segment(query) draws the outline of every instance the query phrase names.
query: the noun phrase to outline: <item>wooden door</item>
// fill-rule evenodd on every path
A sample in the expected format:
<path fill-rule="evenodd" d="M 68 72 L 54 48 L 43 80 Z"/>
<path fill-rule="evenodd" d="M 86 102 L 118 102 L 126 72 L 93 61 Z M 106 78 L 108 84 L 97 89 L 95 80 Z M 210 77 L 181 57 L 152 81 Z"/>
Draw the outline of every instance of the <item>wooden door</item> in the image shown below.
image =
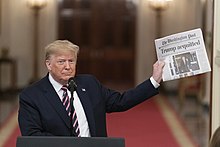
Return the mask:
<path fill-rule="evenodd" d="M 135 50 L 135 33 L 136 11 L 136 6 L 131 1 L 123 0 L 64 0 L 59 2 L 58 17 L 59 15 L 58 22 L 59 25 L 58 30 L 58 39 L 67 39 L 80 46 L 80 52 L 77 65 L 77 73 L 87 73 L 95 75 L 101 82 L 106 83 L 125 83 L 133 85 L 134 83 L 134 72 Z"/>

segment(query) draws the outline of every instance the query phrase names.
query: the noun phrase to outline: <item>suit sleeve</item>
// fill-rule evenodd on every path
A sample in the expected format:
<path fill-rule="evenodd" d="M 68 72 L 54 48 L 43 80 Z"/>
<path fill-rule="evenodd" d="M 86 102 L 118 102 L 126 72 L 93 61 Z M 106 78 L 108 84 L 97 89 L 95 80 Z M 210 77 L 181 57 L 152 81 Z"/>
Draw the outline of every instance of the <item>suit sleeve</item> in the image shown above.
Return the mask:
<path fill-rule="evenodd" d="M 52 136 L 53 134 L 46 132 L 43 131 L 42 125 L 40 117 L 40 114 L 37 108 L 31 100 L 30 96 L 29 96 L 24 92 L 22 92 L 19 96 L 19 105 L 18 120 L 20 129 L 22 136 Z"/>
<path fill-rule="evenodd" d="M 135 106 L 152 97 L 159 93 L 157 88 L 154 87 L 150 81 L 150 79 L 147 80 L 140 84 L 136 87 L 126 91 L 122 93 L 116 92 L 118 91 L 108 90 L 104 90 L 106 101 L 106 111 L 108 112 L 112 112 L 125 111 Z"/>

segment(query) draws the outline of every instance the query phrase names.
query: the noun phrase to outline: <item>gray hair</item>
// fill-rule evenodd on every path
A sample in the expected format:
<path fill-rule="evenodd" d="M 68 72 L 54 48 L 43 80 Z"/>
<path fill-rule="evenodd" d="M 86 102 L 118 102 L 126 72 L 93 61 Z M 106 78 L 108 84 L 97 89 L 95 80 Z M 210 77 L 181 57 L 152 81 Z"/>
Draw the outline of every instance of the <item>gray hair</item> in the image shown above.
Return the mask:
<path fill-rule="evenodd" d="M 77 57 L 79 50 L 79 46 L 76 45 L 67 40 L 56 40 L 45 47 L 45 60 L 47 60 L 51 57 L 50 56 L 59 52 L 68 51 L 73 51 L 75 53 L 76 57 Z"/>

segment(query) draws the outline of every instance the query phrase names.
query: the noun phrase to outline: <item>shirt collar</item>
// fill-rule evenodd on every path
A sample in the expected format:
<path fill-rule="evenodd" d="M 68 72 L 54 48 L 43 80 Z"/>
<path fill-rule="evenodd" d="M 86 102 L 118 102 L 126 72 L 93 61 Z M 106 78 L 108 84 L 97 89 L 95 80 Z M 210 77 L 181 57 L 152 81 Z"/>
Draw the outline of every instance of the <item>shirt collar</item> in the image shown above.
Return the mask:
<path fill-rule="evenodd" d="M 61 87 L 62 89 L 62 84 L 61 84 L 54 80 L 54 79 L 49 72 L 49 80 L 54 88 L 56 92 L 60 91 Z"/>

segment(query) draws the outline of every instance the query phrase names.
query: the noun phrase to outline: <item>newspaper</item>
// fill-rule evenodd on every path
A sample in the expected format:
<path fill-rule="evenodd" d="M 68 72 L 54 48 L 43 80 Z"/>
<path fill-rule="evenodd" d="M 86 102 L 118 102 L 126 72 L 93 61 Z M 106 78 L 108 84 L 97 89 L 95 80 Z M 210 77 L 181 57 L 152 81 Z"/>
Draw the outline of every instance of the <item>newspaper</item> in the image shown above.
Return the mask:
<path fill-rule="evenodd" d="M 211 71 L 211 70 L 206 50 L 204 43 L 202 32 L 200 28 L 196 29 L 171 35 L 161 38 L 155 40 L 155 43 L 157 55 L 158 60 L 161 61 L 161 60 L 165 62 L 165 65 L 163 71 L 163 76 L 162 74 L 163 81 L 167 81 L 186 77 L 200 74 L 205 73 Z"/>

